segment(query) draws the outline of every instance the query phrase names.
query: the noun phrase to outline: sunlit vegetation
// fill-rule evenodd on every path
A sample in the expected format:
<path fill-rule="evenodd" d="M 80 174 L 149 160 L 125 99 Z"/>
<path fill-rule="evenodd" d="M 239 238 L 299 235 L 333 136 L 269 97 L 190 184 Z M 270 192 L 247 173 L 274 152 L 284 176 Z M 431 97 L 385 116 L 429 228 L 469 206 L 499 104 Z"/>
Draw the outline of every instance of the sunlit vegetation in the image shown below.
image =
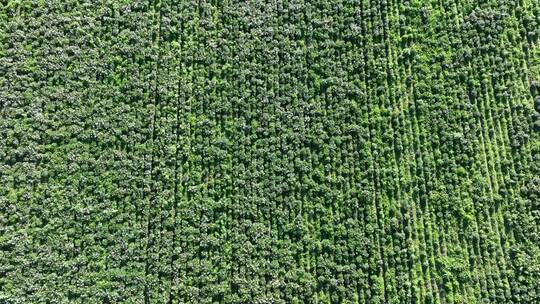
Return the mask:
<path fill-rule="evenodd" d="M 270 0 L 96 1 L 80 0 L 0 1 L 0 303 L 540 303 L 540 1 L 528 0 Z"/>

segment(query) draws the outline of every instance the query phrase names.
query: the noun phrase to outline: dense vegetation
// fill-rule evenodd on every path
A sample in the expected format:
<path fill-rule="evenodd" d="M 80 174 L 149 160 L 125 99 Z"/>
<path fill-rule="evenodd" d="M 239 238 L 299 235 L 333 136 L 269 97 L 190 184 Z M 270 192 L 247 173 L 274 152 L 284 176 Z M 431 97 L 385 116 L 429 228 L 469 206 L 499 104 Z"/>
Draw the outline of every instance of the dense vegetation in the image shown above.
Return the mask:
<path fill-rule="evenodd" d="M 248 0 L 146 0 L 64 0 L 0 0 L 0 303 L 540 303 L 540 1 L 531 0 Z"/>

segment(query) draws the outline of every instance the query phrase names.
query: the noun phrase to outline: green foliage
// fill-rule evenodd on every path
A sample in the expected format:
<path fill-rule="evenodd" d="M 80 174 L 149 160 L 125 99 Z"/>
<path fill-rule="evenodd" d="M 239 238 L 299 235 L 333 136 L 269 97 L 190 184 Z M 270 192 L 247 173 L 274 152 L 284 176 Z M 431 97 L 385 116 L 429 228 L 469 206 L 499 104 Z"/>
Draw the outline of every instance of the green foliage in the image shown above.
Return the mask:
<path fill-rule="evenodd" d="M 285 1 L 53 0 L 26 1 L 0 1 L 0 303 L 540 303 L 540 289 L 540 13 L 540 1 L 300 0 Z"/>

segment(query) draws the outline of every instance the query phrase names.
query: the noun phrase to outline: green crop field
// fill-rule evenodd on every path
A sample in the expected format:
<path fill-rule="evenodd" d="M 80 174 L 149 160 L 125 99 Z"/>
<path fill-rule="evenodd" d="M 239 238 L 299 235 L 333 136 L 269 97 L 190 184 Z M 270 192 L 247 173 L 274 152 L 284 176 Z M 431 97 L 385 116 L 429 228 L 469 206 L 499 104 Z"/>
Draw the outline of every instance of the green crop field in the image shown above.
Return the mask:
<path fill-rule="evenodd" d="M 9 0 L 0 0 L 0 303 L 166 303 L 464 303 L 540 303 L 540 0 Z"/>

